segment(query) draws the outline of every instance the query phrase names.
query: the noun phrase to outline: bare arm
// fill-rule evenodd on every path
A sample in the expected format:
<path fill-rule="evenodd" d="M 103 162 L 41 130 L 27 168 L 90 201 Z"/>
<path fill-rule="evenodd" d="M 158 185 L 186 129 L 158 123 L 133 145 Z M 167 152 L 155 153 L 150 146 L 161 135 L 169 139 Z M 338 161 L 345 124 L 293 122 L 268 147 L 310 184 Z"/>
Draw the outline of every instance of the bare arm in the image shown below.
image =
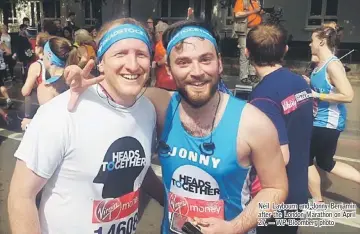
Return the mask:
<path fill-rule="evenodd" d="M 156 175 L 153 169 L 150 167 L 145 177 L 143 182 L 142 187 L 147 194 L 154 199 L 162 206 L 164 206 L 164 189 L 163 185 L 161 181 Z"/>
<path fill-rule="evenodd" d="M 257 225 L 259 210 L 259 202 L 270 203 L 270 209 L 272 204 L 277 204 L 285 201 L 288 191 L 287 177 L 284 162 L 279 143 L 276 129 L 270 120 L 262 113 L 254 107 L 248 104 L 244 109 L 240 126 L 240 138 L 244 139 L 245 143 L 240 143 L 241 147 L 248 146 L 248 150 L 251 154 L 251 160 L 256 169 L 262 188 L 262 189 L 248 205 L 240 215 L 233 220 L 231 222 L 234 228 L 235 233 L 244 233 Z"/>
<path fill-rule="evenodd" d="M 281 150 L 283 157 L 285 165 L 287 165 L 289 162 L 290 157 L 289 148 L 288 144 L 284 144 L 286 145 L 281 145 Z"/>
<path fill-rule="evenodd" d="M 234 14 L 235 18 L 243 18 L 247 17 L 252 14 L 258 13 L 260 10 L 261 9 L 255 9 L 257 10 L 247 11 L 241 12 L 237 12 Z"/>
<path fill-rule="evenodd" d="M 342 63 L 338 61 L 335 61 L 330 63 L 327 69 L 328 74 L 330 80 L 336 88 L 337 92 L 335 93 L 325 94 L 321 94 L 315 93 L 315 98 L 319 98 L 324 101 L 330 102 L 341 103 L 348 103 L 352 102 L 354 95 L 354 94 L 353 90 L 344 70 Z"/>
<path fill-rule="evenodd" d="M 157 129 L 158 137 L 160 137 L 162 132 L 163 125 L 165 121 L 167 108 L 170 100 L 173 93 L 163 89 L 151 87 L 147 87 L 145 92 L 144 94 L 153 104 L 154 105 L 157 117 Z"/>
<path fill-rule="evenodd" d="M 35 85 L 36 80 L 40 73 L 41 66 L 38 62 L 31 64 L 31 65 L 29 68 L 29 69 L 26 81 L 21 90 L 22 95 L 25 96 L 29 96 Z"/>
<path fill-rule="evenodd" d="M 9 194 L 8 199 L 8 208 L 9 218 L 11 230 L 13 234 L 41 234 L 40 224 L 38 216 L 38 213 L 35 202 L 36 196 L 45 184 L 47 180 L 37 175 L 26 166 L 25 161 L 17 160 L 13 176 L 11 181 Z"/>

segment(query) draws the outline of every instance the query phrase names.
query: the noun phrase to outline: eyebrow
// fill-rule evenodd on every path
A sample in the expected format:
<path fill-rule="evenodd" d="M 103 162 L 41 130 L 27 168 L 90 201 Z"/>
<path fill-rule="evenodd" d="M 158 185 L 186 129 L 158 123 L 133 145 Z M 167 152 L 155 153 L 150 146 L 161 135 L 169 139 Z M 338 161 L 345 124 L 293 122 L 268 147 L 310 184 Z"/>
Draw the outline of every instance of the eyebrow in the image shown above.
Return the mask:
<path fill-rule="evenodd" d="M 192 60 L 193 59 L 187 56 L 180 56 L 176 58 L 175 61 L 176 62 L 180 60 L 190 60 L 188 59 Z M 213 53 L 209 52 L 202 54 L 197 57 L 198 58 L 202 58 L 208 56 L 215 57 Z"/>
<path fill-rule="evenodd" d="M 123 49 L 119 49 L 112 51 L 112 54 L 116 54 L 122 52 L 128 52 L 132 49 L 125 48 Z M 145 50 L 143 50 L 138 48 L 133 50 L 135 50 L 135 52 L 138 52 L 149 53 L 147 49 Z"/>

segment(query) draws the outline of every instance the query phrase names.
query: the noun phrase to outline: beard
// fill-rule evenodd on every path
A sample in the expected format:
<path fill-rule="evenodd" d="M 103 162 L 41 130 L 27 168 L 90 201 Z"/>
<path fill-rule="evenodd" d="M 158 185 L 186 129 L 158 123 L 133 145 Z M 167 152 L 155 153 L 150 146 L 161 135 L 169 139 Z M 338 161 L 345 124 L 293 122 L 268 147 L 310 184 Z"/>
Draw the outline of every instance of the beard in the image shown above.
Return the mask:
<path fill-rule="evenodd" d="M 208 103 L 215 94 L 217 90 L 218 84 L 218 82 L 216 82 L 216 83 L 212 85 L 209 92 L 208 93 L 192 94 L 185 89 L 185 87 L 177 88 L 177 90 L 181 96 L 184 101 L 193 108 L 198 109 L 196 108 L 200 108 L 203 106 Z"/>

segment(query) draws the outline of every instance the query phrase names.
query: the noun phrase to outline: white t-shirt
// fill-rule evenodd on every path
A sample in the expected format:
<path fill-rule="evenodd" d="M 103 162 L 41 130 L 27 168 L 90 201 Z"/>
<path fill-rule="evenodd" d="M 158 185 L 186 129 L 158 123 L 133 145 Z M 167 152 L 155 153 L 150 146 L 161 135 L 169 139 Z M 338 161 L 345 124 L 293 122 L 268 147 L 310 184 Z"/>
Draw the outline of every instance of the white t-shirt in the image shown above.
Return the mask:
<path fill-rule="evenodd" d="M 56 97 L 47 103 L 41 106 L 28 128 L 20 145 L 15 154 L 17 158 L 23 160 L 30 169 L 40 176 L 49 179 L 43 190 L 39 211 L 42 234 L 79 234 L 135 233 L 138 218 L 137 214 L 139 202 L 138 192 L 150 164 L 151 154 L 151 143 L 156 121 L 155 109 L 149 100 L 145 97 L 139 98 L 135 105 L 128 109 L 121 109 L 114 103 L 107 99 L 98 85 L 94 85 L 85 91 L 77 108 L 76 112 L 71 113 L 66 110 L 70 95 L 68 91 Z"/>

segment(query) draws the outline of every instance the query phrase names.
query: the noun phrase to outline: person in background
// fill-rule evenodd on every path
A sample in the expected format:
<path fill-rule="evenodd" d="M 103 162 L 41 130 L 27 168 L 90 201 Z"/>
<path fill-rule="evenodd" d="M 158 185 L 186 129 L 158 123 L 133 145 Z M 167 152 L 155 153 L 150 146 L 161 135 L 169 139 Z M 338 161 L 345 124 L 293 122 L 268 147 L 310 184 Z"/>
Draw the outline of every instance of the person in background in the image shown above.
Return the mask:
<path fill-rule="evenodd" d="M 26 30 L 28 26 L 24 24 L 23 23 L 20 27 L 19 35 L 17 45 L 16 52 L 13 56 L 13 58 L 18 58 L 18 59 L 22 64 L 22 80 L 24 84 L 27 74 L 28 67 L 33 57 L 33 52 L 31 44 L 27 36 L 27 32 Z"/>
<path fill-rule="evenodd" d="M 321 26 L 326 27 L 330 27 L 335 29 L 337 33 L 336 41 L 335 42 L 335 46 L 333 50 L 334 55 L 336 56 L 340 45 L 340 43 L 343 38 L 343 34 L 344 28 L 340 26 L 335 22 L 334 21 L 330 21 L 330 22 L 325 23 Z M 319 63 L 319 59 L 316 55 L 312 55 L 310 64 L 306 70 L 305 72 L 305 76 L 310 76 L 313 71 L 318 64 Z M 351 69 L 344 65 L 345 71 L 347 72 Z"/>
<path fill-rule="evenodd" d="M 24 17 L 23 19 L 23 23 L 21 23 L 27 25 L 25 26 L 30 26 L 30 19 L 28 17 Z"/>
<path fill-rule="evenodd" d="M 88 31 L 93 38 L 94 40 L 96 38 L 97 34 L 97 30 L 96 26 L 93 26 L 89 28 Z"/>
<path fill-rule="evenodd" d="M 25 130 L 27 126 L 30 122 L 33 115 L 31 107 L 32 100 L 31 95 L 32 97 L 32 92 L 37 86 L 46 81 L 47 72 L 44 65 L 43 61 L 44 47 L 50 36 L 48 33 L 39 33 L 36 38 L 36 42 L 35 53 L 39 59 L 34 63 L 30 65 L 26 81 L 21 90 L 22 95 L 25 97 L 25 115 L 23 120 L 21 124 L 22 129 Z M 45 102 L 42 97 L 43 94 L 41 92 L 37 92 L 38 98 L 37 98 L 40 105 L 44 104 Z"/>
<path fill-rule="evenodd" d="M 63 30 L 63 34 L 62 38 L 63 37 L 71 42 L 73 42 L 73 31 L 71 27 L 64 27 Z"/>
<path fill-rule="evenodd" d="M 246 85 L 250 85 L 253 83 L 257 83 L 258 81 L 254 67 L 250 63 L 245 55 L 246 41 L 246 37 L 249 30 L 254 27 L 258 25 L 263 21 L 260 14 L 261 8 L 260 4 L 258 0 L 236 0 L 236 2 L 233 10 L 234 14 L 234 34 L 238 39 L 238 47 L 240 50 L 240 56 L 239 60 L 240 64 L 240 75 L 239 73 L 240 82 Z"/>
<path fill-rule="evenodd" d="M 62 37 L 63 29 L 61 24 L 61 20 L 59 19 L 57 19 L 53 21 L 54 24 L 56 28 L 55 31 L 55 35 L 59 37 Z"/>
<path fill-rule="evenodd" d="M 74 44 L 78 49 L 78 56 L 80 61 L 78 64 L 82 69 L 87 63 L 90 59 L 95 59 L 96 55 L 95 50 L 96 46 L 93 38 L 87 30 L 84 29 L 80 29 L 75 32 L 74 37 Z"/>
<path fill-rule="evenodd" d="M 44 23 L 44 27 L 43 31 L 47 33 L 52 36 L 56 36 L 57 34 L 57 28 L 54 22 L 52 21 L 45 21 Z"/>
<path fill-rule="evenodd" d="M 4 42 L 0 42 L 0 89 L 1 93 L 6 99 L 6 108 L 9 109 L 13 104 L 13 103 L 9 96 L 7 89 L 4 84 L 4 81 L 6 73 L 6 66 L 5 62 L 4 55 L 10 55 L 11 53 L 11 49 L 7 47 L 5 43 Z M 3 117 L 5 116 L 3 115 L 2 115 Z"/>
<path fill-rule="evenodd" d="M 149 30 L 151 37 L 152 41 L 156 41 L 154 29 L 154 20 L 152 18 L 148 18 L 147 21 L 147 29 Z M 153 44 L 153 53 L 155 50 L 155 44 Z"/>
<path fill-rule="evenodd" d="M 312 73 L 310 78 L 304 77 L 310 85 L 313 91 L 313 96 L 315 100 L 314 107 L 314 118 L 310 152 L 309 177 L 309 190 L 315 203 L 324 201 L 321 192 L 321 179 L 317 169 L 314 165 L 314 160 L 316 158 L 317 166 L 326 172 L 331 173 L 345 179 L 353 181 L 360 184 L 360 172 L 353 167 L 340 161 L 334 161 L 335 154 L 339 137 L 341 133 L 345 128 L 347 113 L 345 103 L 351 103 L 354 97 L 354 91 L 347 77 L 342 63 L 334 54 L 338 40 L 339 42 L 337 28 L 327 26 L 323 26 L 313 31 L 310 46 L 312 55 L 318 57 L 318 64 Z"/>
<path fill-rule="evenodd" d="M 66 20 L 66 25 L 64 26 L 69 27 L 73 30 L 71 31 L 75 31 L 79 28 L 75 26 L 75 22 L 76 14 L 73 12 L 69 12 L 68 17 Z"/>
<path fill-rule="evenodd" d="M 152 18 L 148 18 L 147 20 L 147 24 L 148 28 L 151 33 L 154 33 L 154 22 Z"/>
<path fill-rule="evenodd" d="M 14 79 L 14 66 L 16 65 L 16 61 L 12 58 L 12 54 L 4 54 L 4 60 L 6 65 L 7 65 L 9 72 L 9 74 L 6 74 L 6 77 L 10 77 L 10 81 Z M 1 37 L 0 42 L 4 43 L 5 44 L 7 48 L 11 49 L 12 47 L 12 40 L 10 35 L 8 32 L 8 28 L 4 23 L 1 27 Z"/>
<path fill-rule="evenodd" d="M 170 91 L 172 90 L 176 90 L 176 84 L 171 75 L 167 72 L 166 67 L 166 63 L 167 59 L 166 52 L 165 48 L 163 47 L 162 38 L 163 32 L 168 28 L 168 24 L 165 23 L 161 21 L 159 21 L 156 26 L 155 29 L 155 35 L 156 41 L 154 58 L 153 65 L 154 70 L 155 68 L 156 78 L 155 87 L 162 88 Z"/>
<path fill-rule="evenodd" d="M 27 36 L 30 43 L 31 44 L 32 52 L 33 55 L 31 60 L 29 64 L 30 65 L 38 59 L 35 53 L 36 41 L 37 32 L 37 28 L 33 27 L 28 27 L 26 31 Z"/>
<path fill-rule="evenodd" d="M 308 193 L 307 189 L 308 185 L 308 170 L 310 145 L 310 141 L 312 129 L 313 111 L 313 101 L 310 87 L 301 76 L 291 72 L 286 68 L 282 67 L 283 60 L 288 49 L 287 42 L 287 32 L 282 26 L 269 24 L 257 26 L 249 31 L 247 37 L 245 54 L 254 67 L 260 79 L 259 83 L 252 92 L 249 99 L 250 103 L 255 106 L 269 117 L 272 121 L 277 130 L 283 158 L 286 165 L 289 187 L 289 195 L 284 203 L 289 204 L 303 204 L 307 203 Z M 277 226 L 269 225 L 268 227 L 257 227 L 257 234 L 296 234 L 298 227 L 294 225 Z M 253 196 L 262 188 L 256 176 L 254 181 L 251 185 L 251 192 Z M 250 181 L 253 181 L 256 170 L 253 166 L 250 175 Z"/>

